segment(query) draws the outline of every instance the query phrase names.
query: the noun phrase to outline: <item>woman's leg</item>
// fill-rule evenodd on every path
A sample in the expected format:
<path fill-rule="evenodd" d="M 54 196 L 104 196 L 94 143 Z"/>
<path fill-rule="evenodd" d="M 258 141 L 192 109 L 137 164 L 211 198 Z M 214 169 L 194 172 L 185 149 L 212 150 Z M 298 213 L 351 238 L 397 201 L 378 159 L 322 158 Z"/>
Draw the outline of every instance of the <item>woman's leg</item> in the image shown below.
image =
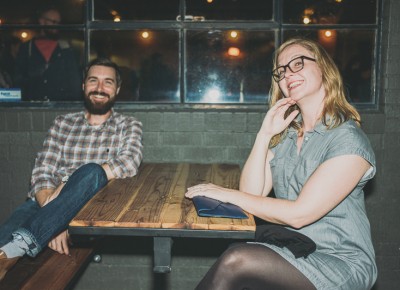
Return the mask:
<path fill-rule="evenodd" d="M 238 244 L 226 250 L 207 273 L 195 290 L 286 290 L 314 290 L 316 289 L 310 281 L 298 270 L 291 264 L 278 254 L 269 248 L 262 245 L 242 243 L 244 244 Z"/>

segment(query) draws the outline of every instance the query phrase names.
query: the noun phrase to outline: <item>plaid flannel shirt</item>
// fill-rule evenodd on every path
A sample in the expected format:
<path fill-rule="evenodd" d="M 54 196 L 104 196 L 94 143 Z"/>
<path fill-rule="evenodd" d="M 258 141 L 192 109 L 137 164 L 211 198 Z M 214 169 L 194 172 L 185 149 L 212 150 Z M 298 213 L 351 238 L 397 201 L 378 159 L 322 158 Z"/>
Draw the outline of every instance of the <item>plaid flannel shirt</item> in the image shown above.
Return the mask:
<path fill-rule="evenodd" d="M 133 117 L 123 115 L 113 111 L 109 119 L 101 125 L 97 126 L 93 126 L 88 123 L 85 117 L 85 112 L 72 113 L 56 117 L 55 121 L 49 130 L 42 149 L 37 156 L 31 179 L 31 188 L 28 194 L 29 197 L 33 198 L 37 192 L 43 189 L 57 187 L 61 182 L 63 177 L 68 177 L 78 168 L 86 163 L 108 164 L 116 178 L 121 178 L 130 177 L 136 175 L 142 159 L 142 123 Z"/>

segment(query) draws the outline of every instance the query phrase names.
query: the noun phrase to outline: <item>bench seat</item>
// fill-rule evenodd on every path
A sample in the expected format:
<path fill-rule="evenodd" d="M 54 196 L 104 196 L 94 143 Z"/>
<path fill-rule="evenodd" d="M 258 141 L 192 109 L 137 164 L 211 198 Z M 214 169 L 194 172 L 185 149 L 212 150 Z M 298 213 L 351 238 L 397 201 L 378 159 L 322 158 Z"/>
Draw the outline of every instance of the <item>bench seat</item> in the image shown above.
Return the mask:
<path fill-rule="evenodd" d="M 94 249 L 90 247 L 75 248 L 73 247 L 69 249 L 71 256 L 62 255 L 48 248 L 44 250 L 35 258 L 31 258 L 26 256 L 19 260 L 15 265 L 6 275 L 0 283 L 0 289 L 14 290 L 59 290 L 70 289 L 77 280 L 90 261 L 93 255 Z"/>

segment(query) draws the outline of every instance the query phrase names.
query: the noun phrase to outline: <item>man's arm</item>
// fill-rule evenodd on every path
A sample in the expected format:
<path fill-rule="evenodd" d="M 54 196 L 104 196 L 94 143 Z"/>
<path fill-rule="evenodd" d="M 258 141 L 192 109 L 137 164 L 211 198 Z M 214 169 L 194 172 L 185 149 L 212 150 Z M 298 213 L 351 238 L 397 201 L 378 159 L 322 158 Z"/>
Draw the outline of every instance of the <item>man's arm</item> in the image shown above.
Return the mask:
<path fill-rule="evenodd" d="M 127 118 L 124 122 L 124 126 L 121 128 L 119 128 L 120 139 L 119 141 L 120 145 L 115 156 L 107 161 L 103 166 L 109 180 L 113 178 L 123 178 L 135 176 L 137 173 L 143 157 L 142 151 L 143 147 L 142 142 L 142 123 L 134 118 Z"/>
<path fill-rule="evenodd" d="M 37 192 L 35 196 L 36 200 L 41 207 L 45 206 L 46 205 L 51 201 L 57 197 L 61 191 L 65 183 L 61 183 L 57 188 L 53 188 L 43 189 Z"/>
<path fill-rule="evenodd" d="M 108 181 L 109 180 L 114 179 L 115 177 L 115 176 L 110 167 L 110 166 L 106 163 L 102 165 L 102 167 L 106 173 Z"/>
<path fill-rule="evenodd" d="M 59 165 L 60 160 L 61 156 L 60 152 L 61 148 L 59 139 L 60 125 L 61 120 L 58 116 L 50 128 L 43 144 L 43 148 L 38 154 L 35 161 L 35 166 L 32 173 L 31 182 L 32 187 L 29 196 L 32 197 L 36 196 L 36 194 L 43 190 L 43 192 L 39 195 L 47 196 L 49 190 L 54 191 L 61 182 L 56 176 L 56 172 Z"/>

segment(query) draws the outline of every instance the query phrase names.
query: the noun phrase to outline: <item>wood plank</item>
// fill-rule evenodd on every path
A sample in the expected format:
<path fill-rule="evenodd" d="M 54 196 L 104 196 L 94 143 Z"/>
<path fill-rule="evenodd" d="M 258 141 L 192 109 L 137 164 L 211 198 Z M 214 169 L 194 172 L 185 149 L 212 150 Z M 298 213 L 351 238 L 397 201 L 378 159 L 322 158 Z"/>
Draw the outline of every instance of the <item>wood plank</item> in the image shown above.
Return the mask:
<path fill-rule="evenodd" d="M 132 227 L 161 228 L 161 222 L 160 215 L 165 202 L 168 198 L 167 194 L 170 190 L 173 181 L 178 169 L 178 164 L 153 164 L 151 174 L 148 175 L 146 179 L 141 180 L 139 189 L 136 197 L 127 210 L 120 217 L 115 226 L 122 227 Z"/>
<path fill-rule="evenodd" d="M 184 194 L 188 187 L 199 184 L 211 182 L 229 188 L 238 188 L 240 175 L 240 169 L 238 165 L 222 164 L 215 164 L 211 166 L 204 164 L 185 164 L 177 175 L 176 180 L 169 194 L 169 198 L 166 202 L 161 216 L 163 228 L 183 228 L 203 230 L 255 230 L 255 224 L 251 214 L 249 219 L 208 218 L 198 216 L 194 206 L 191 200 L 184 198 Z"/>
<path fill-rule="evenodd" d="M 237 189 L 239 185 L 240 169 L 238 165 L 228 164 L 201 164 L 179 163 L 151 163 L 142 165 L 136 177 L 119 180 L 113 180 L 88 203 L 73 220 L 69 225 L 74 226 L 130 227 L 139 228 L 161 228 L 184 229 L 213 230 L 255 230 L 255 223 L 251 214 L 248 219 L 207 218 L 198 216 L 192 201 L 184 197 L 187 188 L 198 184 L 210 182 L 228 188 Z"/>
<path fill-rule="evenodd" d="M 56 253 L 51 256 L 42 267 L 40 267 L 33 277 L 20 289 L 22 290 L 43 289 L 64 290 L 71 280 L 77 273 L 80 269 L 81 265 L 84 264 L 91 254 L 93 249 L 89 248 L 75 249 L 71 247 L 71 257 Z"/>
<path fill-rule="evenodd" d="M 71 222 L 69 226 L 96 226 L 111 227 L 116 226 L 116 220 L 120 218 L 121 213 L 125 212 L 130 203 L 132 203 L 136 196 L 139 189 L 137 184 L 141 185 L 151 172 L 154 167 L 143 164 L 140 169 L 138 175 L 132 178 L 118 179 L 111 180 L 108 185 L 96 194 L 75 217 Z"/>
<path fill-rule="evenodd" d="M 255 231 L 255 225 L 254 220 L 252 216 L 248 214 L 249 219 L 240 219 L 218 218 L 213 218 L 199 217 L 193 206 L 193 210 L 188 214 L 187 219 L 191 221 L 190 225 L 192 229 L 206 230 L 246 230 Z M 240 169 L 238 165 L 226 164 L 213 164 L 209 169 L 210 172 L 207 174 L 206 179 L 210 182 L 227 188 L 236 189 L 239 187 Z"/>
<path fill-rule="evenodd" d="M 92 248 L 77 248 L 71 247 L 71 256 L 67 256 L 59 254 L 48 248 L 42 251 L 37 257 L 33 258 L 26 256 L 20 259 L 16 264 L 6 275 L 0 283 L 0 289 L 15 290 L 20 290 L 53 289 L 51 290 L 64 289 L 70 284 L 70 280 L 77 275 L 79 271 L 82 270 L 91 257 L 93 250 Z"/>
<path fill-rule="evenodd" d="M 197 216 L 193 203 L 191 200 L 184 197 L 188 187 L 201 183 L 207 182 L 210 178 L 211 171 L 209 170 L 209 166 L 204 164 L 187 164 L 187 163 L 180 166 L 173 184 L 169 193 L 168 194 L 168 198 L 161 214 L 162 226 L 164 228 L 186 228 L 193 229 L 193 224 L 197 222 L 197 218 L 202 218 Z"/>

